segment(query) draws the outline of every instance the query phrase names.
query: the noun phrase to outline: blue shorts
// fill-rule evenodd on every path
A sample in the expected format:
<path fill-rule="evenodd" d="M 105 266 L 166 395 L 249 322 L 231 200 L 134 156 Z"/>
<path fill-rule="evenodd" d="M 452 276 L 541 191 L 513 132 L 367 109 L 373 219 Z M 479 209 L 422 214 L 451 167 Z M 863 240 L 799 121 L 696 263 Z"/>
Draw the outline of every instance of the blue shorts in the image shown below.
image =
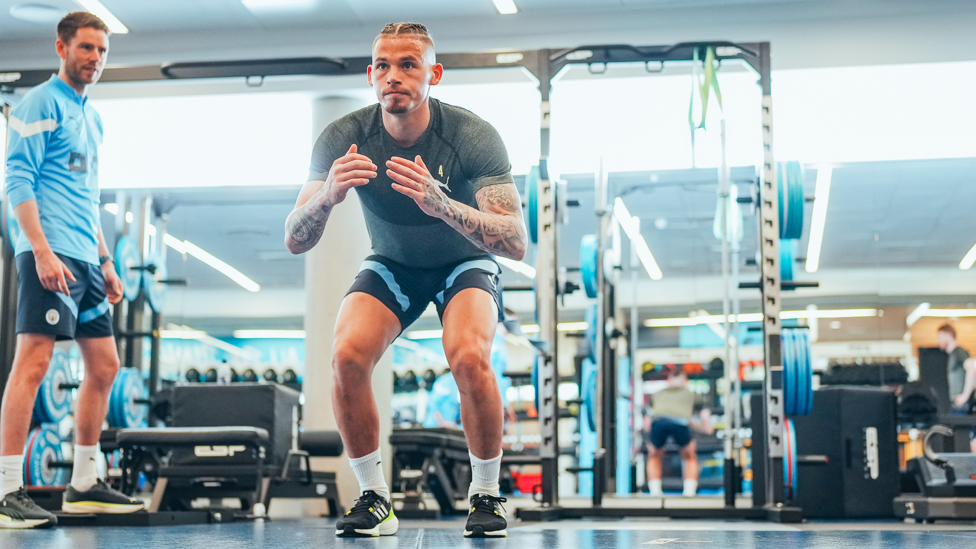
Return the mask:
<path fill-rule="evenodd" d="M 16 258 L 18 274 L 18 293 L 16 333 L 25 333 L 55 335 L 56 340 L 109 337 L 113 335 L 112 319 L 109 313 L 110 305 L 106 296 L 104 277 L 98 266 L 59 254 L 55 254 L 68 268 L 76 279 L 75 283 L 66 278 L 70 296 L 49 291 L 42 286 L 37 273 L 33 252 L 20 253 Z"/>
<path fill-rule="evenodd" d="M 427 269 L 406 266 L 379 255 L 370 255 L 364 262 L 358 275 L 347 293 L 359 292 L 366 293 L 376 298 L 397 316 L 403 331 L 420 317 L 432 300 L 441 320 L 448 303 L 461 291 L 468 288 L 480 288 L 491 295 L 497 307 L 500 321 L 503 314 L 499 284 L 500 268 L 491 256 L 485 255 L 437 268 Z"/>
<path fill-rule="evenodd" d="M 676 421 L 665 418 L 659 418 L 653 420 L 648 438 L 650 443 L 656 448 L 663 448 L 666 444 L 670 437 L 679 447 L 683 448 L 689 444 L 691 440 L 691 432 L 688 426 Z"/>

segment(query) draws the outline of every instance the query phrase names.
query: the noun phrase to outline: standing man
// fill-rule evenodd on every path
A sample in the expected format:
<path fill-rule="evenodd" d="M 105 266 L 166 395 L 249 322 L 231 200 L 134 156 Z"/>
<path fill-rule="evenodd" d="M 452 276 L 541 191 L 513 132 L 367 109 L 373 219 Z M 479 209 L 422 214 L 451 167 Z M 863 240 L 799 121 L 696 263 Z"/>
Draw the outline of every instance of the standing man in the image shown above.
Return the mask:
<path fill-rule="evenodd" d="M 973 393 L 973 386 L 976 379 L 976 373 L 968 352 L 964 349 L 958 346 L 956 330 L 950 325 L 945 324 L 939 327 L 937 335 L 938 347 L 949 355 L 947 365 L 948 396 L 950 400 L 950 410 L 953 415 L 966 415 L 970 413 L 970 399 Z M 972 452 L 976 453 L 976 428 L 970 432 L 970 447 Z"/>
<path fill-rule="evenodd" d="M 71 482 L 64 495 L 63 511 L 71 513 L 127 513 L 141 510 L 144 505 L 113 490 L 97 477 L 95 456 L 102 425 L 106 415 L 109 395 L 120 364 L 108 308 L 122 298 L 121 285 L 100 229 L 97 146 L 103 141 L 100 117 L 87 100 L 87 91 L 100 77 L 109 48 L 109 29 L 101 20 L 87 12 L 75 12 L 64 17 L 57 26 L 56 50 L 61 60 L 58 74 L 26 94 L 9 116 L 10 137 L 6 170 L 6 195 L 23 233 L 14 246 L 18 270 L 17 341 L 13 367 L 4 391 L 0 422 L 0 528 L 52 527 L 57 517 L 35 505 L 23 487 L 24 450 L 36 394 L 49 366 L 56 340 L 76 339 L 86 367 L 75 411 L 74 462 Z"/>
<path fill-rule="evenodd" d="M 710 423 L 710 412 L 706 409 L 701 412 L 701 421 L 697 422 L 693 419 L 696 395 L 687 388 L 688 378 L 681 365 L 676 365 L 668 373 L 668 387 L 652 394 L 652 405 L 653 417 L 649 418 L 647 475 L 650 495 L 659 497 L 663 496 L 662 461 L 668 439 L 672 439 L 679 447 L 679 452 L 683 466 L 683 496 L 689 497 L 695 496 L 698 488 L 699 468 L 696 442 L 692 437 L 690 426 L 710 434 L 712 429 Z"/>
<path fill-rule="evenodd" d="M 375 90 L 379 103 L 352 113 L 330 124 L 317 140 L 313 151 L 310 174 L 286 223 L 285 244 L 292 253 L 303 253 L 318 243 L 331 211 L 356 187 L 375 254 L 367 258 L 343 302 L 337 320 L 333 351 L 333 406 L 339 429 L 363 493 L 354 507 L 335 524 L 338 536 L 372 536 L 396 534 L 398 526 L 380 463 L 378 411 L 370 385 L 373 368 L 388 346 L 434 301 L 442 323 L 444 352 L 461 394 L 461 415 L 470 452 L 472 480 L 469 490 L 470 509 L 464 537 L 505 537 L 507 525 L 498 486 L 503 425 L 502 399 L 490 362 L 490 349 L 499 315 L 498 266 L 491 254 L 522 260 L 527 241 L 519 196 L 513 182 L 507 152 L 495 128 L 472 113 L 429 97 L 430 88 L 441 80 L 444 68 L 436 62 L 433 42 L 425 26 L 415 23 L 388 24 L 374 41 L 366 79 Z"/>

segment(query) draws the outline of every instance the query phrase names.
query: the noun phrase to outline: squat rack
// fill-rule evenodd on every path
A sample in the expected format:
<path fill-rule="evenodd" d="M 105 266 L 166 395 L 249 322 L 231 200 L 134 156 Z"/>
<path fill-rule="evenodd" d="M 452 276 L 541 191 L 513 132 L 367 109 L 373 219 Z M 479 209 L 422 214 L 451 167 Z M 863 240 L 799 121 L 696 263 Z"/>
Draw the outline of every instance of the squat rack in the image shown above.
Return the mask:
<path fill-rule="evenodd" d="M 438 61 L 447 69 L 479 69 L 521 67 L 538 79 L 541 98 L 538 222 L 537 288 L 553 289 L 536 294 L 541 338 L 538 394 L 541 441 L 539 451 L 542 473 L 541 508 L 519 510 L 518 516 L 527 520 L 550 520 L 565 517 L 600 516 L 647 516 L 768 518 L 778 520 L 799 520 L 799 510 L 785 506 L 782 474 L 784 408 L 779 314 L 780 304 L 778 197 L 773 148 L 770 43 L 685 42 L 666 46 L 595 45 L 566 49 L 517 50 L 500 53 L 437 53 Z M 713 48 L 717 62 L 743 60 L 758 73 L 762 96 L 762 126 L 764 161 L 760 187 L 761 288 L 763 293 L 765 367 L 764 418 L 752 435 L 766 438 L 764 497 L 755 498 L 756 506 L 746 509 L 677 509 L 561 508 L 558 503 L 558 412 L 557 331 L 558 307 L 555 289 L 558 279 L 555 183 L 549 179 L 548 162 L 550 151 L 550 98 L 553 78 L 568 65 L 586 65 L 592 73 L 602 73 L 610 64 L 643 63 L 648 72 L 658 72 L 667 62 L 687 62 L 704 58 L 706 49 Z M 330 76 L 360 75 L 371 62 L 371 56 L 341 58 L 325 57 L 180 63 L 167 63 L 157 66 L 106 67 L 100 82 L 140 82 L 211 78 L 243 78 L 248 86 L 261 86 L 265 77 L 293 75 Z M 0 105 L 6 118 L 18 98 L 12 90 L 42 84 L 55 70 L 0 71 Z M 0 392 L 4 388 L 12 363 L 12 336 L 14 319 L 8 294 L 15 292 L 9 276 L 3 277 L 0 343 L 4 343 L 0 359 Z M 597 375 L 603 379 L 613 379 L 614 363 L 603 359 Z M 611 447 L 610 429 L 601 429 L 600 449 Z M 3 254 L 4 275 L 12 271 L 12 255 Z M 599 414 L 601 425 L 613 424 L 613 415 Z"/>

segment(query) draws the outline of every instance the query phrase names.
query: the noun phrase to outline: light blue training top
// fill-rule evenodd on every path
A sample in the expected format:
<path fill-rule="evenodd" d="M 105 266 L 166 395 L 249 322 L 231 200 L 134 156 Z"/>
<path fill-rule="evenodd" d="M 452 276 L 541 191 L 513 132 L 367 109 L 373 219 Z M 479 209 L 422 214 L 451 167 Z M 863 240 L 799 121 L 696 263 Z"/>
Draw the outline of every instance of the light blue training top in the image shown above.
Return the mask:
<path fill-rule="evenodd" d="M 99 226 L 98 146 L 102 143 L 103 131 L 100 117 L 88 101 L 55 74 L 45 83 L 29 91 L 12 111 L 8 124 L 10 137 L 6 167 L 6 194 L 11 208 L 29 200 L 36 200 L 43 232 L 53 251 L 71 258 L 98 265 L 97 237 Z M 17 255 L 33 250 L 26 236 L 22 233 L 14 248 Z"/>

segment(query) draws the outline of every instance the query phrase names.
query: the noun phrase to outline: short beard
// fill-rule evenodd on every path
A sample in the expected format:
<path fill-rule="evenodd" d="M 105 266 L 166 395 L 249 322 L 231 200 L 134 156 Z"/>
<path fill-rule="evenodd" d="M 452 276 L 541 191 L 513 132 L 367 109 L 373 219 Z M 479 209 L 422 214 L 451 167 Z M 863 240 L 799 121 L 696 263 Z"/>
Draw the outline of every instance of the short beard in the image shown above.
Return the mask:
<path fill-rule="evenodd" d="M 409 101 L 390 100 L 384 107 L 385 111 L 390 114 L 403 114 L 407 112 L 409 105 Z"/>

